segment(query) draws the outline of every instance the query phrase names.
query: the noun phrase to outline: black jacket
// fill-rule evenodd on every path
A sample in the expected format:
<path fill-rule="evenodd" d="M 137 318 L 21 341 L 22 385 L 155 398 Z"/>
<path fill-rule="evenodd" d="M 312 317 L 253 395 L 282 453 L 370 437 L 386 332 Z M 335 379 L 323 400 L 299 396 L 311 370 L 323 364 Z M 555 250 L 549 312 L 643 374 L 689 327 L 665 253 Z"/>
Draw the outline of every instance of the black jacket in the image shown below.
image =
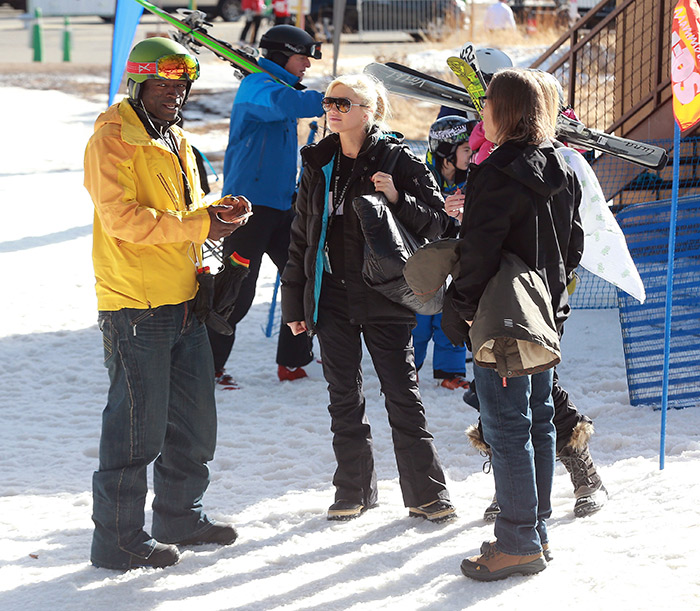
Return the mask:
<path fill-rule="evenodd" d="M 334 159 L 339 150 L 339 136 L 332 134 L 318 143 L 302 148 L 303 175 L 296 206 L 298 215 L 292 225 L 289 259 L 282 276 L 282 307 L 283 323 L 305 320 L 309 331 L 314 332 L 323 271 L 322 251 L 326 235 L 328 206 L 328 194 Z M 453 221 L 443 210 L 444 203 L 439 189 L 427 166 L 406 148 L 402 146 L 403 150 L 392 172 L 394 183 L 399 193 L 399 201 L 391 207 L 397 218 L 417 235 L 431 239 L 455 231 Z M 351 205 L 344 205 L 343 238 L 345 266 L 344 277 L 348 294 L 350 321 L 354 324 L 385 322 L 414 324 L 415 318 L 411 311 L 389 300 L 365 284 L 361 274 L 364 252 L 364 240 L 358 219 Z M 348 204 L 357 196 L 376 192 L 370 176 L 382 169 L 390 148 L 401 146 L 400 139 L 372 127 L 358 155 L 345 198 Z"/>
<path fill-rule="evenodd" d="M 506 142 L 479 165 L 471 167 L 466 187 L 465 211 L 460 232 L 460 272 L 447 295 L 443 312 L 443 329 L 454 342 L 455 335 L 465 338 L 468 330 L 464 320 L 473 320 L 479 301 L 488 282 L 498 272 L 502 249 L 514 253 L 542 277 L 550 293 L 555 322 L 559 331 L 570 312 L 566 287 L 569 279 L 580 260 L 583 249 L 583 231 L 579 214 L 581 187 L 575 175 L 550 143 L 534 146 Z"/>

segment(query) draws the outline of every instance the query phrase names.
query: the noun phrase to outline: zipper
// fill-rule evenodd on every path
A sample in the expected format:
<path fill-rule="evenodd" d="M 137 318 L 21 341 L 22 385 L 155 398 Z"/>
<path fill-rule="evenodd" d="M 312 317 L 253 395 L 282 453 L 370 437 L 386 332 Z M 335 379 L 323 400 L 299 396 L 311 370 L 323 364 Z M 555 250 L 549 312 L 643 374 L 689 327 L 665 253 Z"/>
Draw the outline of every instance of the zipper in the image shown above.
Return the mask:
<path fill-rule="evenodd" d="M 129 322 L 131 323 L 134 338 L 137 335 L 136 330 L 137 325 L 144 320 L 149 316 L 153 316 L 153 310 L 150 308 L 133 320 Z"/>

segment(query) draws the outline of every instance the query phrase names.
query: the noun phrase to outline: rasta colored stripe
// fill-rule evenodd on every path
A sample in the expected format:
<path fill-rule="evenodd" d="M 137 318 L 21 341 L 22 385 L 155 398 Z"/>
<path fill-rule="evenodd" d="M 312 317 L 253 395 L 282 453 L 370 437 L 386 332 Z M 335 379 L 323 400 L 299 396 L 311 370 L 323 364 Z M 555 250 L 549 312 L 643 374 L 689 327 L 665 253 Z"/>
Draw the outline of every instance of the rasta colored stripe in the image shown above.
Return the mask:
<path fill-rule="evenodd" d="M 238 253 L 234 252 L 229 258 L 232 265 L 236 266 L 240 266 L 248 268 L 251 261 L 242 257 Z"/>

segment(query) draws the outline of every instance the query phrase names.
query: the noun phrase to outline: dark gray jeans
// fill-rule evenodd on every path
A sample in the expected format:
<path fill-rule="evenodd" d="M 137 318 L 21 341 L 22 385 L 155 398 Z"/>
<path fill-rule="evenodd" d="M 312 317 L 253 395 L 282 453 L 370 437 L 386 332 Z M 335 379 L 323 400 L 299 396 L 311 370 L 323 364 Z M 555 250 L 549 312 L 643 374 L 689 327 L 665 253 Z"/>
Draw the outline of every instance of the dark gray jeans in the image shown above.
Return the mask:
<path fill-rule="evenodd" d="M 151 309 L 126 309 L 99 312 L 99 325 L 103 335 L 105 365 L 109 373 L 110 385 L 107 403 L 102 416 L 102 431 L 99 450 L 99 467 L 93 477 L 93 520 L 95 525 L 91 555 L 92 563 L 103 568 L 128 569 L 135 558 L 148 558 L 155 544 L 155 540 L 170 543 L 187 538 L 207 528 L 209 523 L 201 508 L 201 500 L 209 482 L 207 462 L 213 458 L 216 441 L 216 418 L 212 356 L 205 327 L 192 315 L 190 302 Z M 144 529 L 144 509 L 147 490 L 147 466 L 154 461 L 154 492 L 152 537 Z"/>

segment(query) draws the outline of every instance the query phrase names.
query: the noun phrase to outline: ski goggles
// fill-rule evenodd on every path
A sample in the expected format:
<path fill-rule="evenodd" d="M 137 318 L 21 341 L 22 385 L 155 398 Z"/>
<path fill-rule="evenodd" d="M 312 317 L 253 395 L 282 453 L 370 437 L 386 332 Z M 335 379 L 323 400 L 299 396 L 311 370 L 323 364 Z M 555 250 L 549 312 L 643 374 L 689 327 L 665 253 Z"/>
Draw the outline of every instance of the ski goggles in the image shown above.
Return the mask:
<path fill-rule="evenodd" d="M 345 114 L 349 113 L 354 105 L 365 108 L 369 107 L 363 104 L 353 103 L 350 99 L 342 97 L 324 97 L 321 101 L 324 112 L 329 112 L 334 105 L 339 112 Z"/>
<path fill-rule="evenodd" d="M 316 44 L 311 44 L 307 46 L 307 53 L 309 57 L 319 60 L 322 59 L 321 43 Z"/>
<path fill-rule="evenodd" d="M 173 54 L 160 57 L 154 62 L 127 62 L 126 69 L 128 73 L 138 75 L 150 76 L 161 79 L 174 80 L 179 80 L 186 79 L 190 81 L 194 81 L 199 77 L 200 71 L 198 59 L 190 55 L 180 54 Z"/>

